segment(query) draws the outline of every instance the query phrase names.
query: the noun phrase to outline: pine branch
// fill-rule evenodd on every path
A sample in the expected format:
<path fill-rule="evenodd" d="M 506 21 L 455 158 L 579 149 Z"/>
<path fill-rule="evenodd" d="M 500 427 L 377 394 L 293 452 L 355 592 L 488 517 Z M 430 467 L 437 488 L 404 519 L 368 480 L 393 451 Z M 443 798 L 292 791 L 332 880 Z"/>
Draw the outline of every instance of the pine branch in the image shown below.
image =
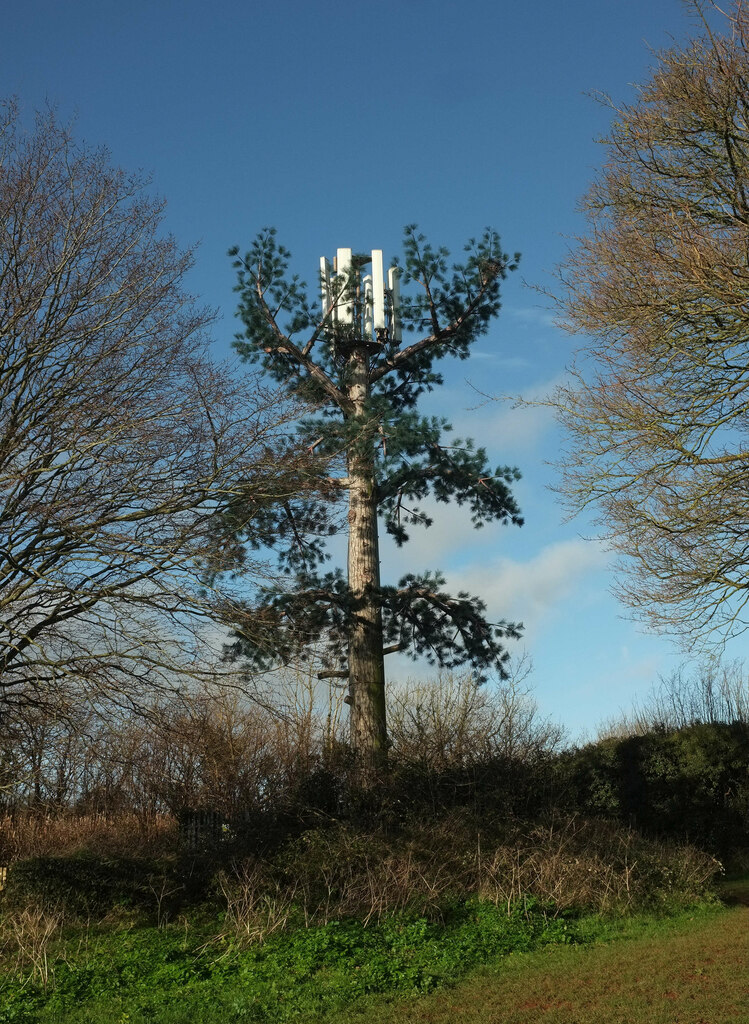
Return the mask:
<path fill-rule="evenodd" d="M 471 299 L 463 312 L 452 323 L 445 327 L 439 325 L 436 306 L 430 290 L 426 284 L 432 328 L 431 334 L 388 356 L 385 361 L 378 364 L 370 371 L 370 382 L 374 383 L 393 371 L 405 371 L 415 357 L 427 350 L 447 345 L 463 331 L 471 318 L 475 316 L 487 294 L 494 290 L 494 278 L 489 278 L 481 287 L 475 297 Z"/>
<path fill-rule="evenodd" d="M 343 411 L 349 414 L 353 412 L 353 405 L 343 391 L 339 389 L 321 367 L 310 358 L 309 353 L 314 336 L 303 350 L 293 343 L 288 335 L 282 331 L 274 314 L 267 305 L 262 282 L 262 263 L 255 274 L 255 292 L 258 305 L 265 317 L 266 322 L 276 340 L 276 345 L 263 348 L 266 355 L 271 353 L 289 357 L 301 367 L 320 385 L 327 396 Z"/>

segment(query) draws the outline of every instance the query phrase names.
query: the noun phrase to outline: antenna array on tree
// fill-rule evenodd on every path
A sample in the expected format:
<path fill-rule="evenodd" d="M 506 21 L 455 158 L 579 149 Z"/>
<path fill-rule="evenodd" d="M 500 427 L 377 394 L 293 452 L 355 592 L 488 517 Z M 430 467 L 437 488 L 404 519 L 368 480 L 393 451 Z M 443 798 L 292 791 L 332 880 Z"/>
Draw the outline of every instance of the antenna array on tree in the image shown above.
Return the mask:
<path fill-rule="evenodd" d="M 322 306 L 322 312 L 331 334 L 353 333 L 373 343 L 382 344 L 388 341 L 400 343 L 402 336 L 399 312 L 399 292 L 398 267 L 389 267 L 386 288 L 382 250 L 372 250 L 371 255 L 353 255 L 351 248 L 339 248 L 332 267 L 325 257 L 320 258 Z M 371 273 L 364 273 L 364 269 L 371 266 Z"/>
<path fill-rule="evenodd" d="M 398 266 L 384 267 L 382 250 L 362 253 L 339 247 L 334 260 L 320 259 L 322 315 L 310 317 L 308 297 L 296 275 L 288 277 L 290 253 L 277 243 L 272 228 L 262 231 L 245 257 L 236 261 L 245 334 L 237 339 L 238 351 L 261 364 L 292 396 L 315 402 L 317 410 L 306 407 L 296 436 L 313 456 L 300 493 L 292 493 L 282 515 L 264 518 L 262 540 L 253 519 L 249 542 L 275 547 L 286 579 L 247 611 L 248 633 L 238 637 L 238 653 L 260 667 L 290 661 L 312 647 L 322 662 L 318 678 L 347 680 L 351 745 L 356 757 L 358 783 L 366 787 L 376 778 L 387 754 L 385 655 L 402 651 L 450 668 L 469 663 L 478 674 L 489 668 L 504 676 L 505 639 L 520 636 L 516 624 L 488 621 L 480 597 L 447 593 L 440 572 L 405 573 L 395 584 L 383 586 L 380 574 L 380 531 L 382 526 L 399 546 L 408 540 L 410 527 L 432 523 L 419 504 L 432 494 L 439 503 L 453 498 L 469 505 L 473 525 L 496 521 L 523 523 L 510 487 L 519 474 L 512 467 L 489 467 L 485 451 L 468 440 L 441 444 L 449 425 L 439 417 L 421 415 L 416 408 L 420 396 L 443 381 L 433 364 L 442 357 L 465 357 L 499 311 L 500 283 L 516 263 L 502 252 L 497 234 L 490 229 L 467 245 L 465 262 L 448 266 L 448 250 L 432 247 L 413 225 L 405 229 L 402 281 L 416 286 L 400 304 Z M 325 571 L 324 535 L 334 532 L 343 500 L 348 508 L 340 523 L 347 536 L 346 570 Z M 249 512 L 239 506 L 231 522 L 250 521 Z M 415 337 L 400 337 L 404 319 Z"/>

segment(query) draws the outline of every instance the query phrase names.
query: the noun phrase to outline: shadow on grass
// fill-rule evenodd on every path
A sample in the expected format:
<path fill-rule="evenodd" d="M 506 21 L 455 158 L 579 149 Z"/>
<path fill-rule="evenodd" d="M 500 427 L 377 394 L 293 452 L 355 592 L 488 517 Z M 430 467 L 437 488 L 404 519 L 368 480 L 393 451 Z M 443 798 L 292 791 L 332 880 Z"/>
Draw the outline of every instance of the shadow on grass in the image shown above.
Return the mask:
<path fill-rule="evenodd" d="M 740 906 L 749 907 L 749 876 L 741 876 L 743 877 L 726 879 L 719 887 L 719 896 L 722 902 L 727 906 L 731 907 Z"/>

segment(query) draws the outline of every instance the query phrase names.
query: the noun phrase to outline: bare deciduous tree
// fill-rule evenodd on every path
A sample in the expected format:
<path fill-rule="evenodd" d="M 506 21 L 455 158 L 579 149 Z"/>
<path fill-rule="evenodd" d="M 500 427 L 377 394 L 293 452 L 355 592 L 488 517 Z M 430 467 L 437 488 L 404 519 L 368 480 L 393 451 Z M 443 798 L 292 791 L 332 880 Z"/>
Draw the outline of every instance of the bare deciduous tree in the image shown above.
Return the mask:
<path fill-rule="evenodd" d="M 198 307 L 182 286 L 193 256 L 159 233 L 163 204 L 147 196 L 143 179 L 110 166 L 107 153 L 78 144 L 51 112 L 37 116 L 34 130 L 25 133 L 14 103 L 3 105 L 0 126 L 0 710 L 15 704 L 134 698 L 159 686 L 176 687 L 183 674 L 205 666 L 206 625 L 234 606 L 230 577 L 219 587 L 220 570 L 242 563 L 251 584 L 254 570 L 241 546 L 214 535 L 215 513 L 230 499 L 243 495 L 247 518 L 275 501 L 291 498 L 304 483 L 304 469 L 287 424 L 299 411 L 248 377 L 241 378 L 208 359 L 206 330 L 214 314 Z"/>
<path fill-rule="evenodd" d="M 395 687 L 391 695 L 390 730 L 396 755 L 408 761 L 428 766 L 433 770 L 447 767 L 473 764 L 498 758 L 529 762 L 560 747 L 564 736 L 563 729 L 551 720 L 542 718 L 526 681 L 533 668 L 529 659 L 525 656 L 510 665 L 507 680 L 497 680 L 478 688 L 471 674 L 443 674 L 433 681 L 408 683 Z"/>
<path fill-rule="evenodd" d="M 568 386 L 560 388 L 554 397 L 570 437 L 563 487 L 573 508 L 595 506 L 613 549 L 622 554 L 621 594 L 634 613 L 653 627 L 675 632 L 690 644 L 743 631 L 749 621 L 747 522 L 749 504 L 749 10 L 739 2 L 726 17 L 724 36 L 705 26 L 704 36 L 658 56 L 658 63 L 635 103 L 617 109 L 607 144 L 607 161 L 583 203 L 590 227 L 562 269 L 567 288 L 562 304 L 569 328 L 590 336 Z"/>
<path fill-rule="evenodd" d="M 662 677 L 641 702 L 636 702 L 631 711 L 603 723 L 598 732 L 598 738 L 645 735 L 656 729 L 674 730 L 687 728 L 696 724 L 737 723 L 749 726 L 749 684 L 744 664 L 739 661 L 725 663 L 708 662 L 698 666 L 690 675 L 681 667 L 666 677 Z"/>

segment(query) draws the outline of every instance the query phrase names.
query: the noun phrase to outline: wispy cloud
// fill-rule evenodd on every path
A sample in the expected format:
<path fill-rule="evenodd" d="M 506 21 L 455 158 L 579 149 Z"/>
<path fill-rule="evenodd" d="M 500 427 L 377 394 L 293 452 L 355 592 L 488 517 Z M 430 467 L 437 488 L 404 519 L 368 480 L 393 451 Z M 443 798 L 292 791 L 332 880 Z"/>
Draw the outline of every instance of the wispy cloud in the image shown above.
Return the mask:
<path fill-rule="evenodd" d="M 557 326 L 556 322 L 557 316 L 552 310 L 539 306 L 523 306 L 521 307 L 511 307 L 504 309 L 508 316 L 520 323 L 527 326 L 539 326 L 547 328 Z"/>
<path fill-rule="evenodd" d="M 474 530 L 468 509 L 453 503 L 440 503 L 429 497 L 419 503 L 419 507 L 433 520 L 432 526 L 426 529 L 418 525 L 409 529 L 409 541 L 405 547 L 400 549 L 386 536 L 381 538 L 381 549 L 383 573 L 390 579 L 397 579 L 406 571 L 444 570 L 446 566 L 464 558 L 475 558 L 477 545 L 489 543 L 494 550 L 515 528 L 511 526 L 490 525 L 479 531 Z"/>
<path fill-rule="evenodd" d="M 471 353 L 471 360 L 475 360 L 490 363 L 495 367 L 499 369 L 512 370 L 519 370 L 532 368 L 533 364 L 529 359 L 519 356 L 503 356 L 498 353 L 487 350 L 477 349 L 473 349 Z"/>
<path fill-rule="evenodd" d="M 502 451 L 519 452 L 525 455 L 538 448 L 540 444 L 556 427 L 555 411 L 547 402 L 548 397 L 567 376 L 563 372 L 549 379 L 537 383 L 525 389 L 522 394 L 511 396 L 499 395 L 484 391 L 479 382 L 471 382 L 476 404 L 451 418 L 456 436 L 475 436 L 488 448 Z"/>
<path fill-rule="evenodd" d="M 610 556 L 597 541 L 577 539 L 556 542 L 545 547 L 536 555 L 525 562 L 502 557 L 491 559 L 484 564 L 449 573 L 448 582 L 452 589 L 462 589 L 481 597 L 486 603 L 492 618 L 503 618 L 524 622 L 526 639 L 537 632 L 543 622 L 562 608 L 576 593 L 586 577 L 606 567 Z"/>

